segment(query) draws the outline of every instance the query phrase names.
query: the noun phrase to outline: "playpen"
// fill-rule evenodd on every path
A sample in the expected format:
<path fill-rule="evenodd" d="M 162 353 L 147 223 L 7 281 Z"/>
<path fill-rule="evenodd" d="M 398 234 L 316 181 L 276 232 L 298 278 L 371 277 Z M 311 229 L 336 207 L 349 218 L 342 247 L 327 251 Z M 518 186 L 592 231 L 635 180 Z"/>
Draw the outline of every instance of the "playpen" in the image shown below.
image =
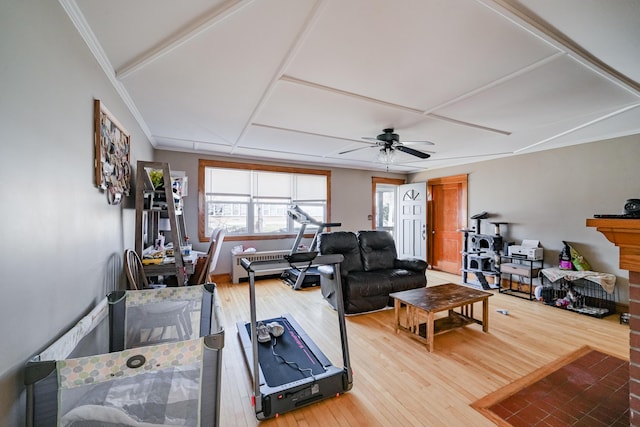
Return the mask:
<path fill-rule="evenodd" d="M 150 426 L 169 425 L 192 426 L 212 426 L 218 424 L 222 353 L 224 334 L 221 311 L 215 283 L 196 286 L 135 291 L 120 291 L 112 292 L 65 334 L 40 353 L 30 359 L 25 369 L 25 382 L 27 390 L 27 426 Z"/>

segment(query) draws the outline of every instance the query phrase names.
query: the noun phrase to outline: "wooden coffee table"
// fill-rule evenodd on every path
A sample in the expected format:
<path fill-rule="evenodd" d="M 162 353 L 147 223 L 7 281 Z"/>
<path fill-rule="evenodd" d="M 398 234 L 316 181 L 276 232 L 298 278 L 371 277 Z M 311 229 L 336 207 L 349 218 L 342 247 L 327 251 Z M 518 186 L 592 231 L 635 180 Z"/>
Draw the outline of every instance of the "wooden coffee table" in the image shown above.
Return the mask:
<path fill-rule="evenodd" d="M 398 334 L 401 330 L 409 333 L 414 337 L 426 343 L 429 352 L 433 352 L 434 336 L 441 333 L 473 323 L 481 324 L 484 332 L 488 332 L 488 298 L 494 294 L 465 286 L 449 283 L 441 285 L 391 293 L 390 297 L 394 298 L 395 324 L 395 330 Z M 482 321 L 474 318 L 473 305 L 477 302 L 482 302 Z M 401 324 L 401 310 L 404 305 L 406 309 L 406 325 Z M 448 316 L 441 318 L 435 319 L 435 313 L 448 310 Z M 420 324 L 420 317 L 426 315 L 426 323 Z M 453 310 L 459 307 L 459 313 Z"/>

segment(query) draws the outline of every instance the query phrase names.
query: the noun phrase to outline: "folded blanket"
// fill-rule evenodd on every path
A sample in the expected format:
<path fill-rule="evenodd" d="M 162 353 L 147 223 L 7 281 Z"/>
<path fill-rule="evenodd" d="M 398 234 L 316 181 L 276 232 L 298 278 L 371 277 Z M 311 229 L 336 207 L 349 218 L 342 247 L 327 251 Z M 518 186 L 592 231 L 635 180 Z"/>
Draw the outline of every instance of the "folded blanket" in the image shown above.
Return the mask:
<path fill-rule="evenodd" d="M 555 282 L 558 280 L 563 279 L 569 281 L 575 281 L 581 279 L 590 281 L 599 285 L 609 294 L 613 294 L 615 286 L 616 276 L 612 274 L 589 271 L 577 271 L 565 270 L 557 268 L 549 268 L 541 270 L 541 273 L 551 282 Z"/>
<path fill-rule="evenodd" d="M 72 410 L 63 416 L 60 423 L 60 427 L 152 427 L 167 426 L 167 424 L 157 424 L 137 421 L 120 409 L 116 408 L 96 405 L 83 405 Z"/>

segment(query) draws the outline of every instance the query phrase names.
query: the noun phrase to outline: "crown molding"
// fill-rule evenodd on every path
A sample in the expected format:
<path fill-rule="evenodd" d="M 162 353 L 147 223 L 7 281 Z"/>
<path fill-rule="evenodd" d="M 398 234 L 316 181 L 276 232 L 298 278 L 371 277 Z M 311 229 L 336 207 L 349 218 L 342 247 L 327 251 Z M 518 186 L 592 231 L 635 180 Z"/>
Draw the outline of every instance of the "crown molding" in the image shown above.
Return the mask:
<path fill-rule="evenodd" d="M 151 132 L 138 109 L 133 100 L 124 86 L 117 78 L 114 69 L 102 47 L 95 36 L 75 0 L 59 0 L 59 2 L 78 31 L 114 88 L 125 104 L 144 133 L 151 144 L 155 147 L 156 143 Z"/>

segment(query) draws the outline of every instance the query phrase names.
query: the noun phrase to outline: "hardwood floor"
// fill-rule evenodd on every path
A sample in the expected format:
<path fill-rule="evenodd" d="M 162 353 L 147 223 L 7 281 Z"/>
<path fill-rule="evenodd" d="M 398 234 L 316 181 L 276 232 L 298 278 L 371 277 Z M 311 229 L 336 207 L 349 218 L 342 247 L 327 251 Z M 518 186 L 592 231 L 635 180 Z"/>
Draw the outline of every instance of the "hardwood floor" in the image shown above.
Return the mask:
<path fill-rule="evenodd" d="M 550 307 L 540 303 L 497 293 L 489 298 L 489 333 L 483 333 L 480 325 L 472 325 L 436 336 L 434 353 L 429 353 L 423 344 L 404 334 L 395 335 L 393 327 L 393 309 L 346 317 L 348 339 L 354 378 L 353 389 L 341 396 L 316 403 L 259 423 L 251 405 L 251 380 L 237 337 L 236 322 L 249 320 L 249 285 L 244 281 L 239 284 L 219 283 L 218 290 L 224 313 L 226 334 L 223 355 L 223 369 L 221 391 L 221 426 L 254 426 L 258 425 L 295 426 L 491 426 L 495 425 L 469 405 L 476 400 L 587 344 L 629 361 L 629 326 L 619 324 L 618 315 L 598 319 Z M 336 366 L 342 367 L 337 314 L 322 297 L 318 287 L 294 291 L 278 279 L 264 279 L 256 282 L 258 320 L 290 312 Z M 433 271 L 427 271 L 429 286 L 450 282 L 461 283 L 459 276 Z M 509 315 L 497 313 L 498 308 L 509 310 Z M 479 304 L 476 313 L 481 313 Z"/>

